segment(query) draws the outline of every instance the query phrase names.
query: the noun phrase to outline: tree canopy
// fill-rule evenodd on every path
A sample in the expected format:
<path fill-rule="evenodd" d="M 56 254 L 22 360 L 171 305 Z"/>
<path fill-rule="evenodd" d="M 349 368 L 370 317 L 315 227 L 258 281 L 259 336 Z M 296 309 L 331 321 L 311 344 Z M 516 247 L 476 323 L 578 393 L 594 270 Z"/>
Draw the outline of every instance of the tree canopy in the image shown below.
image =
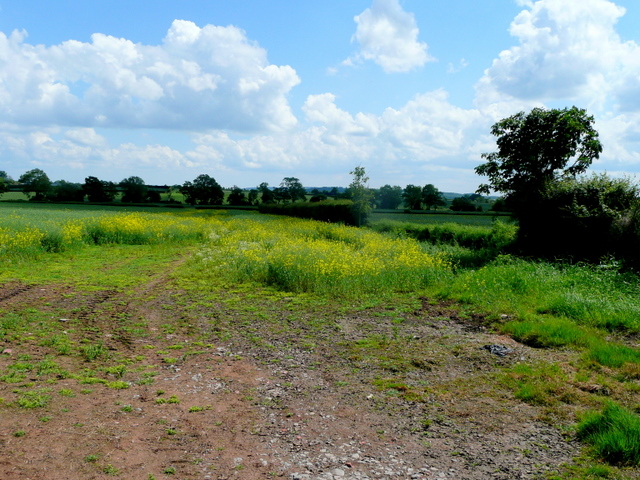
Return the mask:
<path fill-rule="evenodd" d="M 193 182 L 187 181 L 180 187 L 180 191 L 185 197 L 185 201 L 192 205 L 222 205 L 224 198 L 224 192 L 222 188 L 215 179 L 206 174 L 200 174 Z"/>
<path fill-rule="evenodd" d="M 231 190 L 229 195 L 227 199 L 228 204 L 234 206 L 240 206 L 247 205 L 248 203 L 244 190 L 238 186 L 234 186 Z"/>
<path fill-rule="evenodd" d="M 593 125 L 594 119 L 581 108 L 549 109 L 535 108 L 528 114 L 521 112 L 495 123 L 490 131 L 497 139 L 498 151 L 481 155 L 487 161 L 474 169 L 477 174 L 488 178 L 488 183 L 479 185 L 477 193 L 488 194 L 492 190 L 504 194 L 517 215 L 542 197 L 549 183 L 562 178 L 573 177 L 584 172 L 603 150 Z"/>
<path fill-rule="evenodd" d="M 288 202 L 286 201 L 294 202 L 300 200 L 306 200 L 306 191 L 301 183 L 298 178 L 294 177 L 285 177 L 281 182 L 279 191 L 275 193 L 279 193 L 283 201 Z"/>
<path fill-rule="evenodd" d="M 492 190 L 502 193 L 509 208 L 519 223 L 518 240 L 521 248 L 528 252 L 554 256 L 559 251 L 559 245 L 575 242 L 575 237 L 567 227 L 576 219 L 569 212 L 558 207 L 560 202 L 552 199 L 553 193 L 561 182 L 573 179 L 585 172 L 602 151 L 598 133 L 593 127 L 594 119 L 581 108 L 551 109 L 536 108 L 527 114 L 522 112 L 502 120 L 493 125 L 491 132 L 497 139 L 498 151 L 481 155 L 488 161 L 475 168 L 476 174 L 488 177 L 488 183 L 480 185 L 477 192 L 486 194 Z M 577 243 L 572 250 L 579 248 Z"/>
<path fill-rule="evenodd" d="M 94 176 L 85 177 L 85 182 L 82 187 L 84 194 L 87 195 L 89 202 L 109 202 L 113 201 L 117 193 L 116 186 L 113 182 L 107 181 L 103 181 Z"/>
<path fill-rule="evenodd" d="M 131 176 L 124 179 L 118 184 L 122 191 L 122 197 L 121 201 L 127 203 L 142 203 L 148 200 L 148 195 L 149 191 L 143 179 L 137 176 Z"/>
<path fill-rule="evenodd" d="M 402 202 L 402 187 L 398 186 L 393 186 L 386 184 L 378 189 L 375 194 L 375 196 L 378 208 L 385 209 L 396 209 Z"/>
<path fill-rule="evenodd" d="M 22 189 L 27 198 L 39 201 L 45 200 L 51 189 L 52 184 L 46 173 L 42 170 L 37 168 L 28 171 L 19 177 L 18 182 L 22 184 Z"/>
<path fill-rule="evenodd" d="M 433 207 L 443 206 L 447 204 L 442 193 L 432 184 L 427 184 L 422 189 L 421 196 L 422 204 L 423 202 L 429 211 L 433 205 Z"/>

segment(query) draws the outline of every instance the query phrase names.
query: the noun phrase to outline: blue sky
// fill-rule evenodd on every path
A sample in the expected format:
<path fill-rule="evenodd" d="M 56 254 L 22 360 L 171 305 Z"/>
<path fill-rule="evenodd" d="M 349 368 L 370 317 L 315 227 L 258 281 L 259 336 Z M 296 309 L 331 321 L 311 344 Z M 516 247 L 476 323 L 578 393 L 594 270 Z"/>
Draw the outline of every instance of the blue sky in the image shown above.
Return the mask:
<path fill-rule="evenodd" d="M 348 185 L 353 166 L 365 166 L 372 186 L 433 183 L 443 191 L 472 192 L 483 181 L 472 172 L 481 161 L 480 154 L 496 148 L 489 129 L 498 119 L 536 107 L 582 107 L 594 116 L 605 150 L 592 169 L 618 175 L 636 175 L 640 168 L 640 10 L 637 0 L 486 0 L 477 3 L 466 0 L 313 0 L 155 1 L 0 0 L 0 168 L 16 178 L 29 169 L 42 168 L 50 178 L 81 182 L 89 175 L 116 182 L 135 174 L 150 184 L 180 184 L 206 172 L 225 186 L 278 185 L 284 177 L 296 176 L 307 186 Z"/>

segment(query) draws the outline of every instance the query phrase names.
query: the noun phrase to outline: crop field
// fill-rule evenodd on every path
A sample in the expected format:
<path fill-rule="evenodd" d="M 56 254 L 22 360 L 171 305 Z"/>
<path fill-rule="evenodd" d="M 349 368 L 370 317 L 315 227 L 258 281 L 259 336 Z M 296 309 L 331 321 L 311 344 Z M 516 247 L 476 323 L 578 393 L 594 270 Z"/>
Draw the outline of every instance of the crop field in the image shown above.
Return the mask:
<path fill-rule="evenodd" d="M 240 211 L 0 204 L 0 478 L 94 479 L 321 478 L 324 472 L 359 472 L 354 478 L 435 478 L 558 479 L 640 479 L 640 281 L 635 274 L 621 271 L 614 260 L 591 266 L 535 262 L 504 254 L 501 249 L 513 238 L 515 227 L 506 223 L 439 225 L 428 227 L 405 219 L 359 228 Z"/>

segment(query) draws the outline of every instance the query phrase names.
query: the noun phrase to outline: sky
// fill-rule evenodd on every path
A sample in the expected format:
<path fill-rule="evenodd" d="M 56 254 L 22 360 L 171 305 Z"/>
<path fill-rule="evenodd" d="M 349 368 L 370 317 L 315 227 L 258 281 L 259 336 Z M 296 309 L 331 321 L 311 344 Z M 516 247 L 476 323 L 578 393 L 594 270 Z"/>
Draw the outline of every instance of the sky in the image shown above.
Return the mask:
<path fill-rule="evenodd" d="M 0 168 L 16 179 L 31 168 L 43 169 L 51 179 L 83 183 L 88 175 L 115 182 L 137 175 L 150 185 L 177 185 L 206 173 L 225 186 L 254 187 L 263 182 L 277 187 L 284 177 L 296 177 L 306 186 L 348 186 L 354 166 L 365 167 L 371 187 L 433 184 L 442 191 L 470 193 L 484 180 L 473 172 L 482 161 L 481 154 L 497 148 L 489 130 L 496 121 L 536 107 L 557 108 L 576 106 L 593 115 L 605 150 L 591 170 L 635 177 L 640 171 L 640 11 L 638 0 L 268 0 L 0 0 Z"/>

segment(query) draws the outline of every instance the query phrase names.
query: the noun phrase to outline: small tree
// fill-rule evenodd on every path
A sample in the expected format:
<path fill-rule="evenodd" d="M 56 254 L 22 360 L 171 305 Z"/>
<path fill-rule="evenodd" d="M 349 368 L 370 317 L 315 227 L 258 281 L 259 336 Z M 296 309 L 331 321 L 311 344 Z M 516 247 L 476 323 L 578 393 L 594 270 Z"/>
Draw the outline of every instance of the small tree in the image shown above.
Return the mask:
<path fill-rule="evenodd" d="M 426 184 L 422 189 L 421 195 L 422 203 L 424 203 L 427 209 L 430 210 L 432 206 L 434 207 L 447 205 L 442 193 L 432 184 Z"/>
<path fill-rule="evenodd" d="M 31 200 L 40 201 L 45 200 L 50 192 L 52 184 L 50 180 L 44 171 L 36 168 L 28 171 L 19 177 L 18 182 L 22 184 L 23 193 Z"/>
<path fill-rule="evenodd" d="M 369 178 L 366 174 L 365 168 L 359 166 L 349 173 L 354 178 L 349 186 L 349 190 L 351 194 L 351 199 L 353 203 L 352 208 L 356 221 L 358 227 L 367 223 L 368 217 L 372 210 L 372 202 L 374 197 L 373 192 L 369 189 L 368 184 Z"/>
<path fill-rule="evenodd" d="M 122 192 L 122 202 L 129 203 L 142 203 L 147 201 L 148 199 L 149 190 L 143 179 L 137 176 L 132 176 L 122 180 L 119 184 L 119 186 Z"/>

